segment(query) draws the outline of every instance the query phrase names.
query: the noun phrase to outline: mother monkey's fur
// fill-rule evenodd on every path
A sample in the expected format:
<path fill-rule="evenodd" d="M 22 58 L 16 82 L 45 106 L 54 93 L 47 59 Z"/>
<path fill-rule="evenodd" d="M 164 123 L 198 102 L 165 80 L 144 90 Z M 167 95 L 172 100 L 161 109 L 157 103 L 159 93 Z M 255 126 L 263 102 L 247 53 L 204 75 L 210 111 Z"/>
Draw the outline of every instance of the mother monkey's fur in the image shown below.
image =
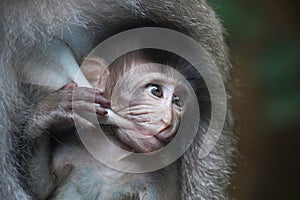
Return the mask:
<path fill-rule="evenodd" d="M 155 26 L 173 29 L 188 35 L 200 43 L 209 54 L 221 72 L 225 84 L 229 75 L 230 66 L 227 49 L 224 43 L 223 30 L 213 11 L 204 0 L 187 0 L 183 1 L 173 0 L 118 0 L 66 0 L 62 1 L 52 0 L 39 1 L 35 0 L 28 1 L 1 0 L 0 13 L 1 20 L 0 57 L 0 111 L 1 115 L 0 122 L 0 172 L 0 199 L 33 199 L 31 192 L 37 186 L 28 179 L 28 171 L 19 161 L 29 157 L 31 153 L 23 150 L 28 148 L 26 142 L 28 132 L 24 134 L 24 126 L 32 111 L 30 104 L 21 87 L 24 77 L 23 63 L 36 63 L 44 50 L 51 46 L 53 41 L 60 41 L 70 49 L 78 63 L 100 42 L 112 35 L 127 29 L 146 26 Z M 224 129 L 221 136 L 216 145 L 209 155 L 202 159 L 199 154 L 202 132 L 208 124 L 202 124 L 197 137 L 189 149 L 179 161 L 180 167 L 177 173 L 178 177 L 180 199 L 226 199 L 227 195 L 225 190 L 229 183 L 231 157 L 233 150 L 232 120 L 230 111 L 228 111 Z M 57 52 L 57 57 L 65 54 Z"/>

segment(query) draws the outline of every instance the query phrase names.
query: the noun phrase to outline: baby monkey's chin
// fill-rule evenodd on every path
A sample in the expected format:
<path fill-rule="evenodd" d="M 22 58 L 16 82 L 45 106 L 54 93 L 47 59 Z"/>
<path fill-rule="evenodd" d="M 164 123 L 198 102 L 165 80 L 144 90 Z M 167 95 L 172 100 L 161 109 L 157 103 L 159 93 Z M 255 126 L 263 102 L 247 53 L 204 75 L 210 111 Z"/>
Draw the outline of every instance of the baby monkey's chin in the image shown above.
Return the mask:
<path fill-rule="evenodd" d="M 131 148 L 132 149 L 128 151 L 130 151 L 138 153 L 150 153 L 160 149 L 164 147 L 165 145 L 166 144 L 162 142 L 153 136 L 147 136 L 147 138 L 138 138 L 127 135 L 127 138 L 120 135 L 119 138 L 120 141 Z"/>
<path fill-rule="evenodd" d="M 176 129 L 173 128 L 172 125 L 164 127 L 160 127 L 152 128 L 154 127 L 148 128 L 147 126 L 137 125 L 135 129 L 133 129 L 127 133 L 134 137 L 139 138 L 149 138 L 154 137 L 158 139 L 159 140 L 163 140 L 161 141 L 167 140 L 173 135 L 175 134 Z"/>
<path fill-rule="evenodd" d="M 172 125 L 162 130 L 154 136 L 157 138 L 157 139 L 166 143 L 169 143 L 175 136 L 178 128 L 174 127 L 172 127 Z"/>
<path fill-rule="evenodd" d="M 118 137 L 120 141 L 130 148 L 125 148 L 125 150 L 142 153 L 148 153 L 153 152 L 162 148 L 168 144 L 172 139 L 175 133 L 175 129 L 170 126 L 165 128 L 161 128 L 157 130 L 160 130 L 155 132 L 151 131 L 150 132 L 147 128 L 139 126 L 139 129 L 132 130 L 120 129 L 119 132 Z"/>

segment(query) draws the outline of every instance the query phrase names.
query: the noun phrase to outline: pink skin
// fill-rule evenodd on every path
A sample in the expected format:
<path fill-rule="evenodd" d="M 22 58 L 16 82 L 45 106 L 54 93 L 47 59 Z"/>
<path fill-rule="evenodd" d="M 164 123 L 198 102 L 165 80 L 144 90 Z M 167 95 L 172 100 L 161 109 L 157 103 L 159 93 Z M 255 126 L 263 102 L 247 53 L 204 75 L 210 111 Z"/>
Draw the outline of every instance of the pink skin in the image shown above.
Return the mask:
<path fill-rule="evenodd" d="M 120 141 L 139 152 L 151 152 L 161 148 L 174 137 L 177 131 L 180 123 L 180 119 L 184 109 L 175 105 L 173 101 L 174 94 L 177 93 L 177 85 L 183 84 L 179 81 L 177 73 L 170 70 L 167 75 L 160 72 L 161 66 L 154 66 L 145 64 L 147 66 L 137 67 L 132 66 L 132 70 L 120 78 L 119 82 L 114 89 L 116 96 L 112 95 L 112 110 L 106 109 L 108 113 L 105 118 L 102 118 L 103 122 L 116 125 L 119 127 L 117 134 Z M 103 60 L 96 58 L 87 58 L 82 64 L 81 69 L 93 87 L 104 91 L 106 82 L 109 80 L 109 72 Z M 152 94 L 146 86 L 150 83 L 161 85 L 163 92 L 163 97 L 158 97 Z M 137 76 L 137 74 L 143 74 L 143 76 Z"/>
<path fill-rule="evenodd" d="M 180 119 L 184 111 L 184 107 L 180 107 L 174 104 L 173 97 L 177 90 L 178 81 L 173 78 L 168 78 L 164 76 L 159 77 L 155 74 L 150 73 L 148 76 L 144 76 L 142 81 L 136 81 L 137 85 L 130 85 L 130 83 L 121 83 L 121 85 L 127 85 L 129 89 L 132 86 L 132 90 L 123 90 L 117 91 L 117 94 L 125 93 L 121 96 L 116 96 L 116 99 L 112 98 L 112 109 L 116 111 L 121 116 L 131 121 L 136 124 L 136 129 L 132 129 L 120 128 L 117 135 L 121 141 L 139 152 L 149 153 L 159 149 L 166 145 L 166 143 L 170 141 L 176 133 L 180 123 Z M 153 95 L 147 86 L 150 83 L 154 83 L 161 86 L 163 96 L 159 97 Z"/>
<path fill-rule="evenodd" d="M 95 113 L 99 116 L 105 117 L 108 113 L 107 110 L 110 106 L 110 102 L 104 97 L 102 92 L 91 88 L 79 87 L 74 83 L 69 83 L 58 90 L 53 92 L 34 105 L 34 109 L 31 118 L 28 120 L 26 128 L 27 128 L 26 132 L 32 133 L 31 136 L 33 138 L 39 137 L 46 130 L 51 127 L 56 127 L 56 129 L 65 129 L 66 127 L 73 126 L 76 120 L 76 125 L 80 128 L 86 129 L 95 128 L 94 124 L 81 115 L 81 112 L 76 111 L 84 111 L 88 113 Z M 98 104 L 99 106 L 95 108 L 95 104 Z M 58 132 L 61 130 L 57 130 Z"/>

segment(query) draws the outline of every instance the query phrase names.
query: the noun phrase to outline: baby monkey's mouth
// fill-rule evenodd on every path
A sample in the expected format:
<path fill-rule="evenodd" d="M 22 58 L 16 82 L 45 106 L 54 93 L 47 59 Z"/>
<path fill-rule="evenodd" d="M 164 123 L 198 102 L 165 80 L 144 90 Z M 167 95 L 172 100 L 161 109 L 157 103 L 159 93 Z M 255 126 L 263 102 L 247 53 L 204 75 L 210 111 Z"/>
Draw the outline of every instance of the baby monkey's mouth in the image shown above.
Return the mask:
<path fill-rule="evenodd" d="M 107 121 L 112 123 L 107 124 L 112 124 L 115 130 L 108 130 L 106 134 L 109 135 L 113 143 L 127 151 L 143 153 L 148 153 L 153 152 L 162 148 L 168 144 L 174 137 L 178 129 L 179 122 L 174 122 L 168 125 L 161 124 L 155 123 L 138 123 L 140 122 L 132 119 L 133 118 L 121 116 L 117 114 L 110 110 L 108 110 L 108 116 L 112 119 Z"/>
<path fill-rule="evenodd" d="M 174 138 L 177 132 L 178 128 L 179 127 L 177 127 L 173 124 L 171 124 L 160 131 L 154 136 L 159 140 L 165 142 L 167 144 Z"/>
<path fill-rule="evenodd" d="M 152 131 L 146 127 L 144 126 L 139 125 L 138 124 L 137 129 L 131 130 L 126 130 L 122 129 L 118 132 L 117 136 L 120 141 L 121 142 L 127 146 L 129 146 L 130 151 L 132 151 L 142 153 L 148 153 L 153 152 L 162 148 L 172 141 L 172 140 L 175 136 L 178 129 L 175 124 L 171 124 L 171 125 L 164 127 L 157 131 Z M 124 149 L 128 150 L 128 147 Z"/>

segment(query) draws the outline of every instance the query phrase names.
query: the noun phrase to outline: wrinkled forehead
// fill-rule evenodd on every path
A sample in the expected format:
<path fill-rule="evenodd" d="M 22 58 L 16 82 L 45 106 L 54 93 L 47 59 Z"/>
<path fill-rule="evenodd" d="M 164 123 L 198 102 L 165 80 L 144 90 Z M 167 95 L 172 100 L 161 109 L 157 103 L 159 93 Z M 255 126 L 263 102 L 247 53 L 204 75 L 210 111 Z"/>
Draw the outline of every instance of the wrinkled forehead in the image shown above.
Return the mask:
<path fill-rule="evenodd" d="M 166 65 L 157 63 L 134 63 L 130 70 L 128 71 L 128 75 L 132 77 L 136 80 L 151 80 L 155 81 L 156 80 L 163 83 L 176 84 L 181 84 L 186 83 L 186 81 L 183 75 L 181 74 L 171 66 Z"/>
<path fill-rule="evenodd" d="M 131 89 L 137 88 L 141 86 L 144 86 L 150 83 L 153 83 L 163 85 L 167 87 L 169 86 L 173 88 L 188 90 L 189 85 L 186 79 L 177 71 L 173 67 L 161 64 L 153 63 L 131 63 L 131 65 L 123 74 L 118 81 L 117 86 L 118 87 L 126 86 L 130 90 L 127 92 L 132 92 Z"/>

